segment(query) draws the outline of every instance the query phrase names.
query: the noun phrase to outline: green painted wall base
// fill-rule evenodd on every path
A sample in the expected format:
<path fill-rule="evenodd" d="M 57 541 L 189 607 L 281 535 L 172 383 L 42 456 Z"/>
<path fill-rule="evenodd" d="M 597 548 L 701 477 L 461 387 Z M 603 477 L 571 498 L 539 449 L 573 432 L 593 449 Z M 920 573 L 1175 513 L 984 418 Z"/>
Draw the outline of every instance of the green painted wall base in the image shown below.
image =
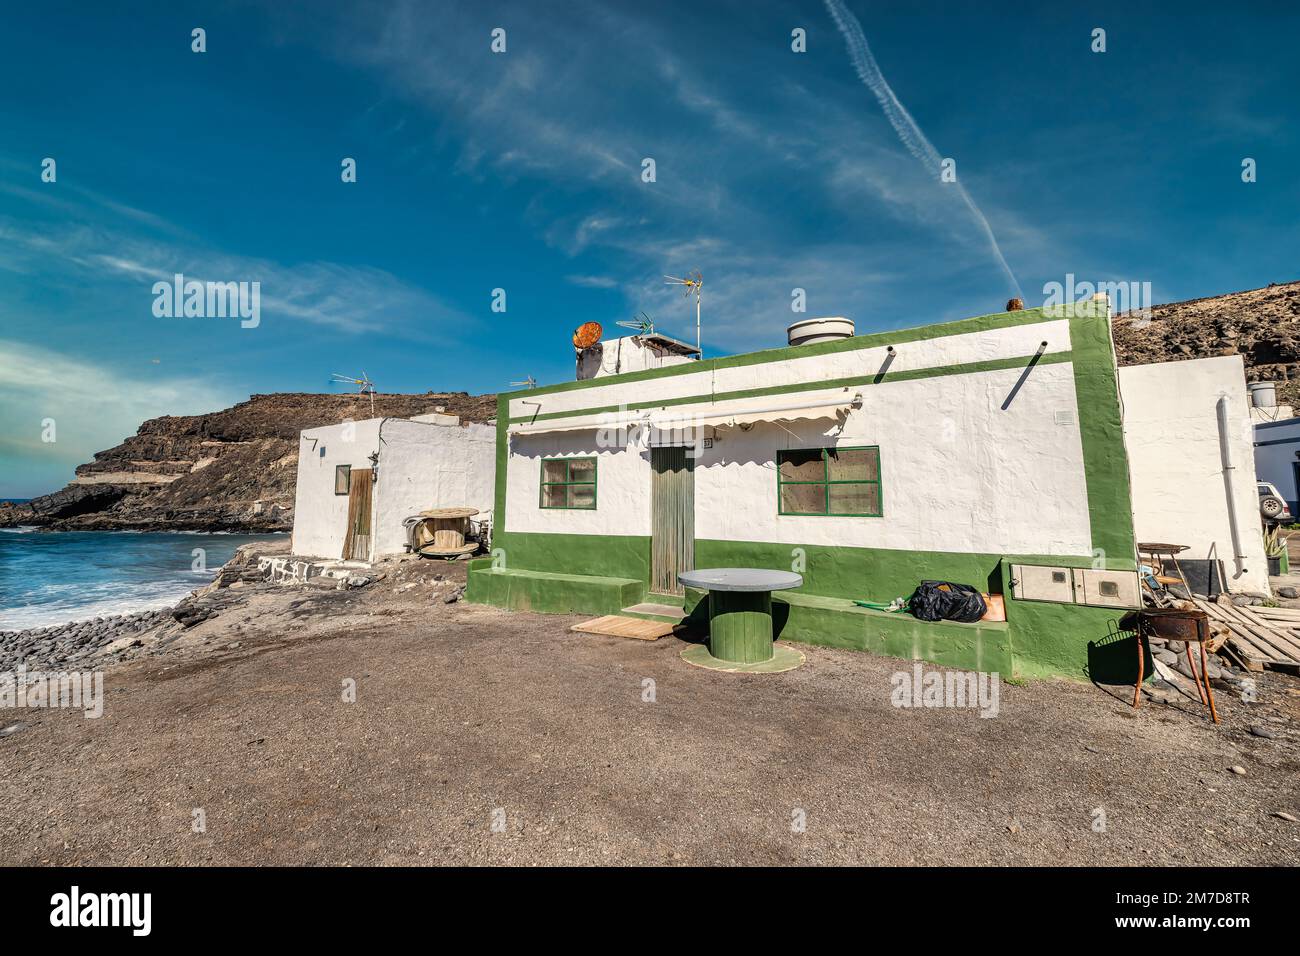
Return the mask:
<path fill-rule="evenodd" d="M 799 546 L 799 567 L 792 567 L 793 546 L 786 544 L 705 540 L 696 540 L 697 567 L 757 567 L 799 571 L 804 577 L 803 589 L 774 595 L 776 624 L 793 619 L 787 634 L 776 628 L 777 636 L 810 643 L 844 647 L 1027 678 L 1067 677 L 1084 680 L 1101 674 L 1108 652 L 1122 658 L 1123 650 L 1106 651 L 1125 636 L 1122 625 L 1126 610 L 1015 600 L 1008 594 L 1011 563 L 1090 567 L 1096 559 L 1091 556 L 957 554 L 843 547 Z M 555 612 L 609 614 L 648 599 L 650 538 L 544 534 L 501 533 L 493 546 L 512 570 L 482 574 L 493 562 L 486 558 L 471 561 L 467 599 L 500 607 Z M 1007 623 L 964 625 L 945 622 L 930 623 L 855 607 L 851 599 L 883 601 L 907 595 L 924 579 L 957 581 L 1005 596 Z M 1105 562 L 1111 568 L 1135 568 L 1135 562 L 1124 553 Z M 707 606 L 694 624 L 707 631 Z M 684 603 L 688 613 L 699 601 Z"/>
<path fill-rule="evenodd" d="M 640 603 L 645 593 L 645 586 L 642 581 L 626 578 L 563 574 L 531 570 L 492 568 L 489 559 L 471 564 L 468 574 L 466 600 L 512 610 L 530 610 L 549 613 L 617 614 L 623 607 Z"/>
<path fill-rule="evenodd" d="M 920 621 L 907 613 L 887 613 L 859 607 L 849 600 L 787 591 L 771 595 L 774 638 L 864 651 L 912 660 L 927 660 L 954 668 L 999 673 L 1010 677 L 1015 672 L 1009 624 L 1002 622 L 961 623 Z M 696 626 L 709 618 L 708 604 L 713 596 L 688 588 L 687 607 Z"/>

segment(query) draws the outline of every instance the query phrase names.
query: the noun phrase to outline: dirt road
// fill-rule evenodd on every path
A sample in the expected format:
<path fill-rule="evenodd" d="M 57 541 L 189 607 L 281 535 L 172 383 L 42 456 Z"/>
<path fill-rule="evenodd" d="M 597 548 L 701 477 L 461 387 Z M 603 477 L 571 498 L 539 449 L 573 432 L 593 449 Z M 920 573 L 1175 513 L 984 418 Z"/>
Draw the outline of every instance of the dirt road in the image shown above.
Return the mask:
<path fill-rule="evenodd" d="M 0 864 L 40 864 L 1294 864 L 1300 861 L 1300 825 L 1272 814 L 1300 815 L 1300 703 L 1294 679 L 1265 674 L 1254 705 L 1221 694 L 1222 726 L 1211 726 L 1198 706 L 1129 708 L 1124 691 L 1065 682 L 1001 685 L 998 717 L 982 719 L 975 710 L 897 708 L 890 704 L 891 676 L 912 664 L 858 653 L 806 647 L 807 665 L 783 675 L 727 675 L 687 666 L 673 637 L 652 643 L 571 633 L 576 618 L 507 613 L 443 599 L 455 585 L 422 574 L 403 584 L 400 574 L 363 591 L 261 591 L 157 655 L 109 668 L 103 718 L 47 709 L 0 712 L 0 724 L 26 724 L 0 740 Z M 355 703 L 344 700 L 348 680 L 355 681 Z M 1251 724 L 1275 735 L 1251 736 Z"/>

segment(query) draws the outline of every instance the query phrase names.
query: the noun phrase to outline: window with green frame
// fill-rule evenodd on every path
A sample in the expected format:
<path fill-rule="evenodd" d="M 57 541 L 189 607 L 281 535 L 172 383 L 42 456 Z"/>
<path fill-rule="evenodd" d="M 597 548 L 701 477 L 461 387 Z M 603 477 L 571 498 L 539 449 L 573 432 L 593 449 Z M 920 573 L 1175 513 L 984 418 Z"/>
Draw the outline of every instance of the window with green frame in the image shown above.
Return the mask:
<path fill-rule="evenodd" d="M 879 446 L 781 450 L 777 452 L 778 492 L 778 510 L 780 515 L 846 516 L 882 517 L 883 513 Z"/>
<path fill-rule="evenodd" d="M 541 463 L 541 477 L 539 506 L 544 509 L 563 509 L 596 510 L 596 457 L 583 458 L 543 459 Z"/>

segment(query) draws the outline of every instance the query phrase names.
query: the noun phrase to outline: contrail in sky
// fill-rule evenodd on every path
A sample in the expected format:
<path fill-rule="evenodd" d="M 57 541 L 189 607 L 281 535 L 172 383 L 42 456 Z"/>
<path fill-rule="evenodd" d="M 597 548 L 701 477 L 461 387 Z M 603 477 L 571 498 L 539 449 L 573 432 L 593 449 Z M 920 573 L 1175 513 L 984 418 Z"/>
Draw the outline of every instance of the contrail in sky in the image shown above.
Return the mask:
<path fill-rule="evenodd" d="M 841 0 L 825 0 L 826 6 L 844 38 L 857 73 L 864 84 L 872 91 L 903 144 L 937 180 L 940 175 L 942 158 L 915 121 L 898 99 L 884 77 L 870 49 L 859 22 Z M 1024 298 L 1020 286 L 1005 258 L 986 218 L 970 196 L 961 181 L 949 184 L 956 187 L 973 216 L 984 232 L 991 248 L 1019 298 Z"/>

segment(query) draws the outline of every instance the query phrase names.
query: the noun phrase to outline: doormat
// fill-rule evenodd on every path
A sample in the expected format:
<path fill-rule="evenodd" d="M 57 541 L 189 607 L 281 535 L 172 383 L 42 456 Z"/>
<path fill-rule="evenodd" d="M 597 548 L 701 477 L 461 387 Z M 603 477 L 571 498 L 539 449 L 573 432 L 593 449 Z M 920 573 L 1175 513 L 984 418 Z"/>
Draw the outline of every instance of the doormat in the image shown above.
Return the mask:
<path fill-rule="evenodd" d="M 608 615 L 580 623 L 571 627 L 572 631 L 652 641 L 673 633 L 676 625 L 672 623 L 634 618 L 617 615 Z"/>

